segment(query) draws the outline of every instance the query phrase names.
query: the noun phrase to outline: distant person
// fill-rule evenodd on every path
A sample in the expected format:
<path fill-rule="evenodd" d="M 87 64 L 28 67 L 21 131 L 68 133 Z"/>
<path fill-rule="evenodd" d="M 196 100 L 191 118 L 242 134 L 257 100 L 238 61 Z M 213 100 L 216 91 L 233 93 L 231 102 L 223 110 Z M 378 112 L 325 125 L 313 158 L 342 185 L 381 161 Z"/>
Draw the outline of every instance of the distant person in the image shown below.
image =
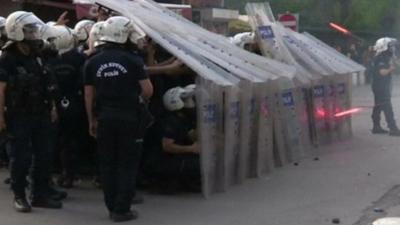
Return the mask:
<path fill-rule="evenodd" d="M 365 74 L 366 82 L 367 84 L 371 83 L 372 78 L 373 74 L 373 61 L 375 54 L 374 48 L 373 46 L 369 46 L 367 50 L 364 52 L 363 57 L 363 65 L 364 65 L 366 69 Z"/>
<path fill-rule="evenodd" d="M 341 46 L 339 45 L 335 45 L 334 47 L 338 52 L 342 53 L 343 51 Z"/>
<path fill-rule="evenodd" d="M 347 55 L 349 58 L 358 63 L 361 63 L 361 55 L 357 46 L 355 43 L 351 43 L 353 44 L 350 44 L 349 49 Z"/>
<path fill-rule="evenodd" d="M 394 136 L 400 136 L 400 131 L 396 124 L 392 107 L 391 98 L 391 89 L 392 75 L 396 68 L 396 67 L 393 61 L 394 47 L 397 41 L 396 39 L 390 38 L 385 37 L 378 40 L 377 41 L 374 47 L 376 54 L 373 60 L 373 70 L 372 89 L 374 96 L 374 101 L 375 101 L 372 115 L 373 125 L 372 134 L 385 134 L 389 133 L 389 135 Z M 382 128 L 380 124 L 380 115 L 383 110 L 389 131 Z"/>

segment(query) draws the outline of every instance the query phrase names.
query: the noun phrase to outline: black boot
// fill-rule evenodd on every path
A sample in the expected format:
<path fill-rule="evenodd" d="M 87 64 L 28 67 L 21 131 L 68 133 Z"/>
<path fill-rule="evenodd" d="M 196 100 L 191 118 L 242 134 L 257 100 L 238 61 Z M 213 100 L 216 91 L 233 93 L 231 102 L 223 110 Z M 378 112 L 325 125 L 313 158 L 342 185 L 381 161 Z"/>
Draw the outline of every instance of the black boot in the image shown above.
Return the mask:
<path fill-rule="evenodd" d="M 43 197 L 39 198 L 33 198 L 31 203 L 32 207 L 42 208 L 55 209 L 61 209 L 62 207 L 62 203 L 59 201 L 54 200 L 48 197 Z"/>
<path fill-rule="evenodd" d="M 397 129 L 392 129 L 389 131 L 389 135 L 392 136 L 400 136 L 400 129 L 396 128 Z"/>
<path fill-rule="evenodd" d="M 115 222 L 123 222 L 137 219 L 138 217 L 138 212 L 134 210 L 124 213 L 111 213 L 110 215 L 110 219 Z"/>
<path fill-rule="evenodd" d="M 384 129 L 380 126 L 374 126 L 372 130 L 370 131 L 374 134 L 386 134 L 390 132 Z"/>
<path fill-rule="evenodd" d="M 22 196 L 16 196 L 14 199 L 14 207 L 17 212 L 22 212 L 24 213 L 31 212 L 31 206 L 27 200 L 26 197 Z"/>
<path fill-rule="evenodd" d="M 66 199 L 68 195 L 68 193 L 64 191 L 55 189 L 53 186 L 50 186 L 48 189 L 48 194 L 50 198 L 54 200 L 59 201 Z"/>

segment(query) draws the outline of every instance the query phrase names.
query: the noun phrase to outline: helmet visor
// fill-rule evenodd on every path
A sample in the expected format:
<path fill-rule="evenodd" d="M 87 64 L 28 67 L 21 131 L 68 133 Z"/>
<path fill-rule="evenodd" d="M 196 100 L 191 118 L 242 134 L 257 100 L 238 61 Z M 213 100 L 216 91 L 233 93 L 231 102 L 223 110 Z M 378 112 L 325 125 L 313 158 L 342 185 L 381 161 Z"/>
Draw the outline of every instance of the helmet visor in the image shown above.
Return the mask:
<path fill-rule="evenodd" d="M 41 35 L 42 37 L 40 30 L 41 32 L 41 25 L 38 23 L 31 23 L 33 24 L 28 24 L 24 25 L 23 29 L 24 37 L 25 40 L 41 40 Z"/>
<path fill-rule="evenodd" d="M 7 36 L 6 32 L 5 27 L 0 27 L 0 37 L 7 37 Z"/>

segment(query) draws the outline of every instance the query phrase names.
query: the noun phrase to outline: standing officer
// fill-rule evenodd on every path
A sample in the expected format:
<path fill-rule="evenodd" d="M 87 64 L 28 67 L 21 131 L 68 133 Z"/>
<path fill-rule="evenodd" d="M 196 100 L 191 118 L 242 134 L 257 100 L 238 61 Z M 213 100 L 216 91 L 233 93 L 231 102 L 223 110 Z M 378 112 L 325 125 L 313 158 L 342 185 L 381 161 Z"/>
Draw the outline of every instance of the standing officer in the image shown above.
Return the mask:
<path fill-rule="evenodd" d="M 152 96 L 153 87 L 144 70 L 143 61 L 137 53 L 126 47 L 137 43 L 141 37 L 130 20 L 124 17 L 110 17 L 103 26 L 101 41 L 105 43 L 96 55 L 89 59 L 84 67 L 85 79 L 85 100 L 89 123 L 89 131 L 91 135 L 97 137 L 100 169 L 102 182 L 106 205 L 110 213 L 110 218 L 115 222 L 132 220 L 138 217 L 137 212 L 130 210 L 131 201 L 135 192 L 135 184 L 142 145 L 143 129 L 143 121 L 147 120 L 143 116 L 143 99 L 147 100 Z M 93 111 L 96 107 L 96 118 Z"/>
<path fill-rule="evenodd" d="M 48 58 L 47 63 L 49 69 L 57 80 L 58 88 L 56 99 L 56 104 L 58 112 L 58 133 L 62 174 L 57 183 L 62 187 L 67 188 L 72 188 L 77 168 L 77 162 L 80 157 L 82 138 L 85 134 L 86 128 L 86 119 L 83 94 L 83 85 L 81 77 L 81 71 L 86 59 L 86 55 L 78 51 L 75 47 L 75 38 L 70 29 L 64 26 L 50 26 L 51 33 L 48 38 L 52 50 L 56 51 L 56 54 Z"/>
<path fill-rule="evenodd" d="M 392 75 L 396 68 L 394 62 L 393 62 L 395 50 L 396 39 L 390 38 L 385 37 L 378 40 L 377 41 L 374 47 L 376 54 L 375 58 L 373 60 L 374 67 L 374 71 L 372 83 L 372 89 L 374 96 L 375 106 L 374 106 L 372 115 L 373 125 L 372 134 L 383 134 L 388 133 L 392 136 L 400 136 L 400 131 L 397 126 L 394 117 L 391 100 L 392 79 Z M 385 117 L 389 130 L 389 131 L 382 128 L 380 124 L 380 115 L 383 110 Z"/>
<path fill-rule="evenodd" d="M 13 136 L 11 154 L 11 171 L 12 189 L 14 193 L 14 208 L 20 212 L 31 212 L 31 207 L 56 208 L 62 208 L 61 202 L 51 199 L 49 195 L 49 183 L 51 159 L 51 150 L 48 138 L 51 127 L 51 120 L 56 120 L 56 113 L 52 93 L 55 87 L 49 74 L 44 69 L 42 59 L 37 56 L 40 49 L 43 45 L 39 32 L 43 22 L 30 12 L 19 11 L 9 15 L 6 21 L 6 31 L 10 41 L 6 45 L 0 60 L 0 130 L 6 130 L 6 125 L 4 108 L 7 107 L 7 130 Z M 32 165 L 32 197 L 31 206 L 27 200 L 25 190 L 27 186 L 26 178 Z"/>

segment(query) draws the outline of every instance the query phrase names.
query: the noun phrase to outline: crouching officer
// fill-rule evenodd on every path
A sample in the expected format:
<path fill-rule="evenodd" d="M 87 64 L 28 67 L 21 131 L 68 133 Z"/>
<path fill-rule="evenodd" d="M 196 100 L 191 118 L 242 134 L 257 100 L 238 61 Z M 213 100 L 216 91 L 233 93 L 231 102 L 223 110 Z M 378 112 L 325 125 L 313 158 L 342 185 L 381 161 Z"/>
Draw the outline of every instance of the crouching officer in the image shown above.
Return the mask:
<path fill-rule="evenodd" d="M 84 67 L 85 79 L 85 100 L 89 123 L 89 131 L 91 135 L 97 137 L 100 171 L 106 205 L 110 213 L 110 217 L 114 222 L 131 220 L 137 218 L 138 214 L 130 209 L 132 199 L 135 192 L 135 184 L 142 145 L 143 129 L 142 122 L 146 120 L 143 116 L 143 106 L 140 99 L 149 99 L 153 92 L 153 87 L 144 70 L 143 60 L 134 52 L 126 47 L 136 43 L 141 38 L 131 21 L 124 17 L 112 17 L 104 23 L 100 41 L 105 42 L 97 54 L 90 58 Z M 93 112 L 95 101 L 96 117 Z"/>
<path fill-rule="evenodd" d="M 394 116 L 391 100 L 392 79 L 392 75 L 396 68 L 393 55 L 394 57 L 395 50 L 394 50 L 397 40 L 392 38 L 381 38 L 375 43 L 374 50 L 376 51 L 376 55 L 373 61 L 374 67 L 374 71 L 372 83 L 372 89 L 374 96 L 375 105 L 374 106 L 372 115 L 373 125 L 372 133 L 377 134 L 383 134 L 388 133 L 392 136 L 400 136 L 400 131 L 397 126 Z M 381 116 L 380 115 L 383 111 L 389 130 L 389 131 L 382 128 L 380 124 Z"/>
<path fill-rule="evenodd" d="M 43 44 L 38 31 L 43 24 L 33 13 L 19 11 L 9 15 L 6 21 L 6 31 L 10 40 L 6 45 L 0 60 L 0 130 L 6 130 L 4 105 L 7 109 L 7 130 L 13 136 L 11 154 L 11 171 L 12 189 L 15 197 L 14 202 L 15 209 L 20 212 L 31 212 L 31 207 L 56 208 L 62 208 L 62 203 L 51 199 L 48 192 L 49 188 L 48 183 L 51 160 L 51 150 L 48 139 L 52 119 L 56 117 L 54 103 L 51 96 L 55 86 L 51 81 L 49 74 L 45 72 L 41 58 L 36 56 Z M 25 190 L 27 186 L 27 177 L 31 168 L 32 190 L 31 194 L 32 198 L 31 204 L 27 201 Z"/>

